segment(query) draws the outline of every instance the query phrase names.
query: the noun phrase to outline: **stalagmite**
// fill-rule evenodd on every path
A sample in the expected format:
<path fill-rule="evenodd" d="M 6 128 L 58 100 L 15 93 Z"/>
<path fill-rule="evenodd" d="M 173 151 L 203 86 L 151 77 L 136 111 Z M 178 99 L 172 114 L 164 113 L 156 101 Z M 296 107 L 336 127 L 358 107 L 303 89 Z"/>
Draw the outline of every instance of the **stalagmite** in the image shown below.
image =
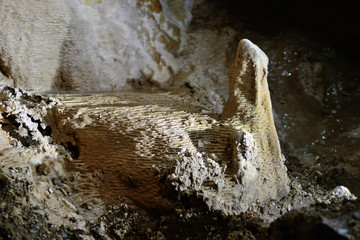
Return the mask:
<path fill-rule="evenodd" d="M 261 204 L 284 197 L 289 191 L 286 169 L 274 124 L 267 81 L 267 57 L 259 48 L 247 40 L 242 40 L 229 78 L 230 95 L 222 115 L 206 113 L 203 106 L 191 97 L 172 92 L 144 93 L 132 93 L 77 95 L 71 94 L 58 96 L 63 104 L 58 106 L 56 117 L 57 125 L 52 127 L 55 140 L 73 150 L 75 160 L 71 163 L 73 171 L 81 172 L 83 177 L 79 180 L 87 194 L 109 200 L 122 196 L 145 207 L 164 206 L 168 202 L 164 189 L 173 188 L 183 194 L 198 196 L 212 209 L 219 210 L 227 214 L 237 214 L 245 211 L 252 205 Z"/>
<path fill-rule="evenodd" d="M 235 175 L 240 177 L 246 193 L 242 196 L 250 201 L 253 195 L 261 202 L 265 202 L 270 199 L 274 199 L 285 196 L 289 191 L 288 180 L 284 163 L 284 157 L 281 153 L 279 141 L 275 127 L 272 110 L 270 94 L 267 81 L 268 69 L 268 59 L 265 53 L 250 41 L 246 39 L 242 39 L 239 44 L 235 61 L 232 66 L 229 78 L 229 98 L 224 107 L 222 118 L 223 121 L 234 129 L 234 164 L 239 168 Z"/>

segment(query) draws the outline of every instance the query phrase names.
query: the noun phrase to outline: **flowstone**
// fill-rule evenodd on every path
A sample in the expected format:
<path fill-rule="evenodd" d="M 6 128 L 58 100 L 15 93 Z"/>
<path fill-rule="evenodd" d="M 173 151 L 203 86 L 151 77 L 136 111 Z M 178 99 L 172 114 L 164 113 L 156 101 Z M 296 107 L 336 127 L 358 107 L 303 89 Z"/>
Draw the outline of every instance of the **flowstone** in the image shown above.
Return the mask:
<path fill-rule="evenodd" d="M 215 113 L 189 95 L 180 92 L 132 93 L 77 95 L 73 94 L 59 95 L 59 99 L 63 104 L 58 105 L 56 116 L 57 125 L 52 127 L 54 140 L 73 150 L 74 160 L 68 169 L 80 172 L 82 177 L 78 180 L 89 198 L 98 197 L 108 200 L 114 200 L 120 195 L 137 204 L 147 207 L 164 206 L 170 202 L 165 191 L 170 187 L 183 194 L 197 196 L 202 199 L 210 209 L 219 210 L 226 214 L 236 214 L 247 211 L 252 205 L 262 205 L 271 200 L 277 200 L 288 194 L 289 183 L 274 124 L 267 81 L 267 57 L 259 48 L 248 40 L 242 40 L 239 45 L 237 56 L 232 68 L 229 82 L 230 95 L 222 115 Z"/>

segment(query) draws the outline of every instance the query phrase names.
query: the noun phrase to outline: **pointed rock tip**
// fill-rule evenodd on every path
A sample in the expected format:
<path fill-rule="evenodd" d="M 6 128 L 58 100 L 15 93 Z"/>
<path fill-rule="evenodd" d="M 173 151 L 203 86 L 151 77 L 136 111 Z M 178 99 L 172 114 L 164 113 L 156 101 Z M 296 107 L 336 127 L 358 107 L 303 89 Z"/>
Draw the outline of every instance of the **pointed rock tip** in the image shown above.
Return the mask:
<path fill-rule="evenodd" d="M 244 39 L 240 40 L 237 52 L 237 56 L 238 55 L 248 56 L 255 65 L 259 60 L 263 63 L 263 66 L 267 66 L 269 61 L 267 56 L 258 46 L 247 39 Z"/>

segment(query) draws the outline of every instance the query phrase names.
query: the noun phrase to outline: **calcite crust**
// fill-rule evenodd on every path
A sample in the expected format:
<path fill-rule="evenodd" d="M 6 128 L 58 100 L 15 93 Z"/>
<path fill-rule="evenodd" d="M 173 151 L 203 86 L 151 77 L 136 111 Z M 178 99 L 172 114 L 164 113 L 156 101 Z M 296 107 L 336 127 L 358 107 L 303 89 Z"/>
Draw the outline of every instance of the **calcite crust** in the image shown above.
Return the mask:
<path fill-rule="evenodd" d="M 195 101 L 192 97 L 171 92 L 144 93 L 92 94 L 87 96 L 70 94 L 60 96 L 61 105 L 57 109 L 54 137 L 57 142 L 76 148 L 78 153 L 72 167 L 84 174 L 84 189 L 96 189 L 98 195 L 108 199 L 120 195 L 128 197 L 130 200 L 147 207 L 162 205 L 169 200 L 161 192 L 170 186 L 183 194 L 198 196 L 206 202 L 210 209 L 219 210 L 227 214 L 242 213 L 254 205 L 262 204 L 284 197 L 289 191 L 289 182 L 273 119 L 269 92 L 267 84 L 267 57 L 259 48 L 248 40 L 242 40 L 239 45 L 237 56 L 232 68 L 229 81 L 230 96 L 221 115 L 204 111 L 204 106 Z"/>
<path fill-rule="evenodd" d="M 0 140 L 5 144 L 9 144 L 8 139 L 20 147 L 36 146 L 45 152 L 42 157 L 31 158 L 35 165 L 48 164 L 45 155 L 57 149 L 62 152 L 64 146 L 70 153 L 64 166 L 69 172 L 63 175 L 74 175 L 81 201 L 90 200 L 97 196 L 105 201 L 116 201 L 120 195 L 125 197 L 128 201 L 146 208 L 171 206 L 171 198 L 169 189 L 177 191 L 179 195 L 194 196 L 203 200 L 210 209 L 218 210 L 226 214 L 238 214 L 246 211 L 253 206 L 263 205 L 272 200 L 277 200 L 287 195 L 289 191 L 289 182 L 273 119 L 269 92 L 267 84 L 267 57 L 259 48 L 248 40 L 242 40 L 239 45 L 238 52 L 229 77 L 229 97 L 222 114 L 218 114 L 218 107 L 201 103 L 193 96 L 183 91 L 129 92 L 55 95 L 57 99 L 32 95 L 20 89 L 1 87 L 3 131 Z M 57 161 L 53 156 L 51 161 Z"/>

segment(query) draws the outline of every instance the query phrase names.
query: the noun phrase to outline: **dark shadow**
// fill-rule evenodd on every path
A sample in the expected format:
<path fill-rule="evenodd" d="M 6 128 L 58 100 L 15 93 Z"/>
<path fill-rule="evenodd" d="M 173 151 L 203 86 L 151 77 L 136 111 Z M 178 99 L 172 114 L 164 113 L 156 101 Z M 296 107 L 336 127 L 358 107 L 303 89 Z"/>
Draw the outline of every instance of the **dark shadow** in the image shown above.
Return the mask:
<path fill-rule="evenodd" d="M 94 71 L 95 67 L 91 60 L 90 55 L 87 49 L 86 31 L 88 30 L 82 20 L 78 18 L 78 17 L 72 8 L 68 8 L 71 12 L 71 18 L 68 27 L 68 31 L 62 44 L 61 50 L 59 58 L 61 61 L 56 78 L 55 78 L 50 92 L 56 93 L 61 92 L 59 93 L 65 92 L 69 93 L 74 92 L 78 92 L 90 86 L 83 86 L 95 79 L 97 79 L 99 83 L 101 80 Z"/>
<path fill-rule="evenodd" d="M 11 77 L 11 71 L 10 67 L 5 64 L 5 62 L 1 59 L 1 55 L 0 57 L 0 73 L 1 73 L 6 77 L 8 78 Z"/>

